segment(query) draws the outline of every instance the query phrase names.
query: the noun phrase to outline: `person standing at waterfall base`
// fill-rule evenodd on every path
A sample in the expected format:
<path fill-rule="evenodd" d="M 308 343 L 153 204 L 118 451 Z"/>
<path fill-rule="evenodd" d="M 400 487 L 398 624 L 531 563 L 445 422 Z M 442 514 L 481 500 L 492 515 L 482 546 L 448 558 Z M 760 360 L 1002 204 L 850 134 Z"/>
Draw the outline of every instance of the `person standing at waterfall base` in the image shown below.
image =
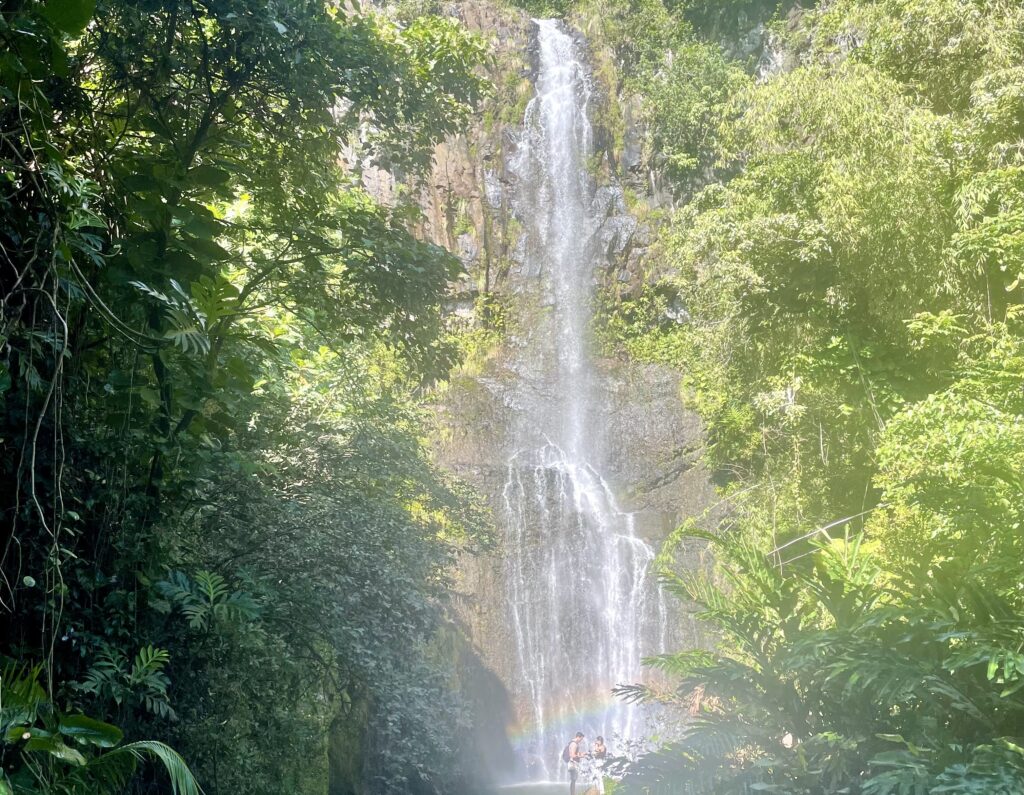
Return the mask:
<path fill-rule="evenodd" d="M 608 752 L 603 737 L 598 735 L 591 749 L 592 765 L 593 790 L 600 795 L 605 794 L 603 769 Z"/>
<path fill-rule="evenodd" d="M 576 784 L 579 773 L 580 762 L 584 755 L 581 748 L 582 742 L 585 736 L 582 732 L 577 732 L 574 737 L 567 745 L 563 752 L 562 758 L 567 764 L 570 780 L 570 795 L 576 795 Z"/>

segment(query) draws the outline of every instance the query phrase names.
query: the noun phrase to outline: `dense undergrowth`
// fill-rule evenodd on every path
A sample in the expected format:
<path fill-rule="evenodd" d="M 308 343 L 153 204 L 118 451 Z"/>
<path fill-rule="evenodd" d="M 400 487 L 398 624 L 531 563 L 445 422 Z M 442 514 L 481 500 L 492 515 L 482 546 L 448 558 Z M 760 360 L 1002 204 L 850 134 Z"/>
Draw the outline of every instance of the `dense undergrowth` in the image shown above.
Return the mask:
<path fill-rule="evenodd" d="M 374 11 L 314 2 L 131 0 L 18 0 L 0 6 L 0 665 L 0 793 L 195 792 L 199 782 L 207 793 L 458 792 L 472 787 L 465 757 L 472 726 L 448 650 L 458 647 L 444 601 L 454 552 L 487 543 L 484 522 L 461 487 L 429 464 L 415 392 L 447 369 L 458 353 L 444 335 L 441 305 L 458 260 L 408 234 L 408 207 L 381 208 L 358 188 L 358 166 L 370 160 L 411 176 L 428 166 L 432 144 L 462 125 L 484 88 L 477 70 L 486 50 L 452 20 L 419 16 L 398 27 Z M 148 757 L 164 764 L 136 769 Z"/>
<path fill-rule="evenodd" d="M 621 4 L 602 12 L 600 26 L 647 105 L 652 164 L 668 178 L 679 204 L 664 222 L 645 289 L 614 304 L 607 320 L 611 337 L 636 358 L 675 366 L 682 373 L 684 400 L 705 421 L 707 462 L 723 500 L 711 515 L 680 528 L 661 554 L 667 585 L 720 633 L 714 650 L 667 655 L 649 662 L 677 680 L 676 689 L 623 688 L 623 697 L 659 700 L 680 709 L 680 737 L 630 768 L 623 790 L 708 793 L 1014 793 L 1024 791 L 1024 475 L 1024 295 L 1024 13 L 1018 3 L 994 0 L 839 0 L 819 8 L 764 14 L 769 52 L 747 58 L 707 5 Z M 707 577 L 674 569 L 674 553 L 692 543 L 710 543 L 717 552 L 716 571 Z"/>

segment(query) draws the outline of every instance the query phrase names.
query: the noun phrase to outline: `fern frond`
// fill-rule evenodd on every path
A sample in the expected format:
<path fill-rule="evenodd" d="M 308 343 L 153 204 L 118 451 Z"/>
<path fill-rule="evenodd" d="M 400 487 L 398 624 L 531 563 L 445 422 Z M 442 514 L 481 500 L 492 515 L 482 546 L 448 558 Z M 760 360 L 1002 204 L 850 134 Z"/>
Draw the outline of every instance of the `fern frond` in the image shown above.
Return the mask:
<path fill-rule="evenodd" d="M 31 723 L 35 721 L 39 707 L 47 701 L 46 693 L 38 679 L 42 666 L 32 666 L 9 659 L 5 659 L 0 677 L 0 735 L 5 734 L 11 726 Z"/>

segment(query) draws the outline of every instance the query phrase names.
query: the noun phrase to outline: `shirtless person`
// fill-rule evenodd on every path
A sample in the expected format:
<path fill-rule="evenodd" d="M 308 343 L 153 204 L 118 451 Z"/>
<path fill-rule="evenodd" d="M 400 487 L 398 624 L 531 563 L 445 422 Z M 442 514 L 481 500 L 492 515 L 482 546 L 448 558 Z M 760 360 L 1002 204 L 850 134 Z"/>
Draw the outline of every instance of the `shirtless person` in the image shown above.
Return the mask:
<path fill-rule="evenodd" d="M 570 778 L 570 795 L 576 795 L 576 784 L 579 772 L 580 762 L 584 757 L 582 749 L 582 742 L 585 736 L 582 732 L 577 732 L 574 737 L 569 743 L 566 750 L 567 762 L 567 767 Z"/>

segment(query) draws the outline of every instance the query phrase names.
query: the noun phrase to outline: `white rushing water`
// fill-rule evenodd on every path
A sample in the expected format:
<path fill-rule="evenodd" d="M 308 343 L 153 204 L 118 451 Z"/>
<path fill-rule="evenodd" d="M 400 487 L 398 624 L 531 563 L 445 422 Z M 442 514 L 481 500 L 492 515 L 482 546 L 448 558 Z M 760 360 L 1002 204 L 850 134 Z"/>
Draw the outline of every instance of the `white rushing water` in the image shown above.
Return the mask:
<path fill-rule="evenodd" d="M 615 754 L 642 732 L 640 709 L 614 700 L 610 690 L 617 684 L 636 682 L 641 675 L 640 657 L 657 652 L 664 638 L 664 605 L 648 571 L 655 551 L 637 536 L 633 515 L 621 510 L 602 472 L 607 457 L 602 433 L 608 422 L 588 342 L 595 265 L 599 258 L 594 239 L 603 216 L 587 166 L 592 150 L 592 130 L 586 113 L 592 85 L 579 42 L 555 20 L 537 20 L 538 65 L 535 95 L 526 109 L 523 138 L 512 168 L 519 180 L 513 209 L 523 226 L 524 242 L 520 265 L 544 309 L 523 328 L 517 353 L 522 417 L 502 494 L 507 555 L 505 585 L 517 674 L 511 685 L 516 701 L 529 712 L 515 741 L 529 777 L 548 780 L 565 774 L 558 757 L 569 736 L 578 729 L 590 740 L 602 734 Z"/>

